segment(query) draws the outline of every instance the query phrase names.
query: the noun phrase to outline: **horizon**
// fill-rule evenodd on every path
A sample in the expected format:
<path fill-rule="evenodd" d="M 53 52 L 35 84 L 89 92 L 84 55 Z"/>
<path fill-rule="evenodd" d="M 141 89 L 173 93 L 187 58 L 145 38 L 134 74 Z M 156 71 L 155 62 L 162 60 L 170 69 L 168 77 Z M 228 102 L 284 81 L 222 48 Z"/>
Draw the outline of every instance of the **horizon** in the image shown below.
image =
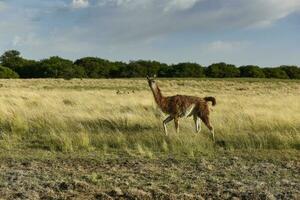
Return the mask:
<path fill-rule="evenodd" d="M 169 64 L 188 62 L 197 63 L 203 66 L 207 66 L 214 63 L 224 62 L 238 66 L 247 65 L 257 65 L 263 67 L 276 67 L 282 65 L 300 65 L 299 53 L 300 31 L 300 1 L 296 0 L 256 0 L 252 1 L 232 0 L 227 1 L 215 0 L 142 0 L 46 0 L 42 2 L 37 0 L 29 0 L 25 2 L 20 0 L 0 0 L 0 15 L 3 20 L 0 24 L 0 43 L 0 52 L 4 54 L 5 50 L 15 49 L 21 52 L 22 56 L 29 59 L 40 60 L 56 55 L 73 61 L 83 57 L 99 57 L 107 60 L 128 62 L 132 60 L 153 60 Z"/>
<path fill-rule="evenodd" d="M 52 57 L 57 57 L 71 61 L 74 63 L 78 60 L 86 58 L 97 58 L 101 59 L 106 60 L 112 63 L 121 62 L 127 64 L 127 65 L 131 63 L 132 62 L 146 61 L 147 62 L 157 62 L 161 64 L 165 64 L 169 66 L 175 65 L 188 63 L 192 64 L 196 64 L 200 66 L 201 67 L 206 68 L 212 65 L 217 64 L 224 63 L 227 65 L 233 65 L 238 68 L 248 66 L 255 66 L 263 69 L 264 68 L 276 68 L 286 66 L 291 66 L 300 67 L 300 66 L 296 65 L 290 65 L 284 64 L 276 66 L 264 66 L 256 65 L 252 64 L 238 65 L 234 63 L 227 63 L 223 61 L 211 63 L 207 65 L 205 65 L 201 63 L 188 61 L 184 62 L 169 63 L 158 61 L 160 60 L 145 60 L 141 59 L 125 61 L 117 60 L 112 60 L 96 56 L 87 56 L 74 59 L 71 59 L 67 58 L 57 55 L 53 55 L 46 58 L 38 59 L 33 59 L 27 58 L 22 55 L 22 53 L 15 49 L 11 49 L 1 53 L 0 51 L 0 56 L 2 55 L 6 52 L 13 51 L 17 51 L 20 53 L 20 57 L 21 57 L 26 60 L 32 60 L 38 62 L 49 59 Z"/>

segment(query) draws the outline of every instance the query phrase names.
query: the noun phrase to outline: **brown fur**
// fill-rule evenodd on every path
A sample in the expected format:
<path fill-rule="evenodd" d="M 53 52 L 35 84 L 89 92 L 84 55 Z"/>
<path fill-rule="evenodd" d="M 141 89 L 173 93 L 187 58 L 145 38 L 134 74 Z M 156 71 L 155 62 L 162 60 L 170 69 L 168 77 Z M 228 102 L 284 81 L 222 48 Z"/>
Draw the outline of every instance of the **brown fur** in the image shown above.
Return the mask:
<path fill-rule="evenodd" d="M 160 89 L 153 79 L 147 77 L 149 85 L 153 93 L 155 101 L 160 108 L 163 112 L 169 115 L 167 119 L 164 122 L 165 133 L 167 134 L 166 126 L 165 125 L 172 120 L 174 120 L 177 133 L 179 130 L 179 121 L 178 123 L 179 118 L 186 117 L 194 116 L 196 126 L 196 130 L 198 133 L 197 125 L 197 121 L 199 117 L 214 135 L 213 128 L 210 123 L 209 118 L 209 114 L 210 110 L 207 102 L 211 101 L 213 106 L 216 105 L 216 99 L 213 97 L 208 97 L 202 98 L 193 96 L 179 95 L 172 96 L 166 97 L 163 96 Z"/>

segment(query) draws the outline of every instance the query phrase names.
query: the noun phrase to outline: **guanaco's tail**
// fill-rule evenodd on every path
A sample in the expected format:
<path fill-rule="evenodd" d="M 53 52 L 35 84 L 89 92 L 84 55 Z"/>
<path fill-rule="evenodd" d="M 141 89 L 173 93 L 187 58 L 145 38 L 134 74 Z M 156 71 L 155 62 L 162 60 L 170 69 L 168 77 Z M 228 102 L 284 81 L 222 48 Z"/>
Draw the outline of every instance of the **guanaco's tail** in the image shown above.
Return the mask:
<path fill-rule="evenodd" d="M 212 106 L 215 106 L 216 104 L 216 99 L 213 97 L 205 97 L 204 99 L 206 102 L 211 101 L 212 102 Z"/>

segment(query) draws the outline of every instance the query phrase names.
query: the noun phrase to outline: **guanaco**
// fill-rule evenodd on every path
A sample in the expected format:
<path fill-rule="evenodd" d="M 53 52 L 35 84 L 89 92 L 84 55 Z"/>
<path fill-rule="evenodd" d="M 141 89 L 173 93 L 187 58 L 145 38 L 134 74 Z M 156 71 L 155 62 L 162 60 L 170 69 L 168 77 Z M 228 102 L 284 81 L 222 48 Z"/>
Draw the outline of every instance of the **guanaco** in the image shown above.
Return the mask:
<path fill-rule="evenodd" d="M 212 136 L 212 139 L 215 140 L 214 129 L 210 122 L 209 118 L 209 114 L 210 110 L 209 109 L 208 102 L 212 102 L 212 106 L 216 106 L 216 99 L 213 97 L 207 97 L 203 98 L 192 96 L 180 95 L 170 96 L 166 97 L 162 95 L 161 91 L 154 79 L 147 76 L 148 83 L 151 89 L 154 96 L 155 101 L 161 110 L 168 115 L 166 119 L 163 122 L 164 131 L 167 136 L 168 134 L 167 127 L 166 125 L 174 119 L 175 124 L 176 132 L 179 133 L 179 118 L 188 117 L 193 116 L 197 133 L 201 132 L 201 123 L 200 118 L 210 131 Z"/>

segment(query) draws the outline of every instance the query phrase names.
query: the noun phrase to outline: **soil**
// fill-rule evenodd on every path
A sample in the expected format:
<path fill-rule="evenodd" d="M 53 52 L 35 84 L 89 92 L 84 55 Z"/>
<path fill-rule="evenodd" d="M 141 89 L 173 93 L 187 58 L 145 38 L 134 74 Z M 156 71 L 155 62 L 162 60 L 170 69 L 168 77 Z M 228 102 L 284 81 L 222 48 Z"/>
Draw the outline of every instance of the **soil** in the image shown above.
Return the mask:
<path fill-rule="evenodd" d="M 94 153 L 82 156 L 66 155 L 47 158 L 30 157 L 26 158 L 16 158 L 10 155 L 2 156 L 0 163 L 0 199 L 42 199 L 46 200 L 63 199 L 300 199 L 300 159 L 296 152 L 294 157 L 258 156 L 253 153 L 226 153 L 215 156 L 205 156 L 191 159 L 185 158 L 179 159 L 171 157 L 157 158 L 143 158 L 127 156 L 108 156 L 100 158 Z"/>

